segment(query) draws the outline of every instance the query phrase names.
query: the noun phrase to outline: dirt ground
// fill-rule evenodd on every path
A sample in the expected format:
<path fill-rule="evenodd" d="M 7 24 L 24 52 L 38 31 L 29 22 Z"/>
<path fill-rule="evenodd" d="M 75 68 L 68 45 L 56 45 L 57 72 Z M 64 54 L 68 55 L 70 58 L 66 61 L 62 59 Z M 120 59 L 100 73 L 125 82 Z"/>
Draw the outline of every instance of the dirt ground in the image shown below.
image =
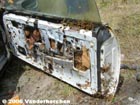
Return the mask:
<path fill-rule="evenodd" d="M 135 74 L 136 76 L 136 71 L 134 70 L 121 70 L 121 80 L 118 91 L 112 102 L 107 102 L 106 100 L 92 97 L 66 84 L 53 77 L 46 74 L 29 65 L 18 59 L 14 58 L 7 69 L 2 79 L 0 79 L 0 100 L 3 99 L 8 99 L 14 94 L 18 93 L 21 98 L 24 99 L 63 99 L 70 100 L 72 105 L 127 105 L 140 105 L 140 83 L 136 81 Z M 99 0 L 98 5 L 103 22 L 107 22 L 113 29 L 116 34 L 117 37 L 120 42 L 122 54 L 124 55 L 122 62 L 122 63 L 134 65 L 133 64 L 137 65 L 140 64 L 139 57 L 140 59 L 140 42 L 139 44 L 140 38 L 140 6 L 140 2 L 133 2 L 136 1 L 125 3 L 123 3 L 119 0 L 112 2 L 112 0 L 105 0 L 108 2 L 103 3 Z"/>
<path fill-rule="evenodd" d="M 138 83 L 135 79 L 135 73 L 137 73 L 133 70 L 121 70 L 121 80 L 123 80 L 123 82 L 121 82 L 119 89 L 116 95 L 112 101 L 113 102 L 108 102 L 104 99 L 95 98 L 88 95 L 54 78 L 28 65 L 24 62 L 20 60 L 15 58 L 15 59 L 9 66 L 4 76 L 0 81 L 0 100 L 5 99 L 10 99 L 13 94 L 17 94 L 23 99 L 43 99 L 54 100 L 52 99 L 58 100 L 56 99 L 70 100 L 72 105 L 80 105 L 78 104 L 85 105 L 140 105 L 140 83 Z M 14 65 L 18 65 L 16 67 L 12 66 Z"/>

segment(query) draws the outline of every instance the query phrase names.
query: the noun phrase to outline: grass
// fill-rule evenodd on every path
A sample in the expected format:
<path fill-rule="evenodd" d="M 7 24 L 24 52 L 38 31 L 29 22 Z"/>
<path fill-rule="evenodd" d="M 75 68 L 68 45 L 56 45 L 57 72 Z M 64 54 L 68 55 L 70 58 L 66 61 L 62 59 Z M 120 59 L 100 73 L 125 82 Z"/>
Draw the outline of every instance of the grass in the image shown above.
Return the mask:
<path fill-rule="evenodd" d="M 53 88 L 58 90 L 58 94 L 65 98 L 70 96 L 74 94 L 76 91 L 76 89 L 71 86 L 67 84 L 64 84 L 63 82 L 56 80 L 53 86 L 54 87 L 56 88 Z"/>
<path fill-rule="evenodd" d="M 72 87 L 68 85 L 64 85 L 64 86 L 63 90 L 60 90 L 61 92 L 64 96 L 65 97 L 67 97 L 73 95 L 73 94 L 75 91 L 76 90 Z"/>
<path fill-rule="evenodd" d="M 135 61 L 129 63 L 136 63 L 140 64 L 140 60 L 136 61 L 135 59 L 137 59 L 140 55 L 139 56 L 140 48 L 140 42 L 139 44 L 140 38 L 140 11 L 140 1 L 136 0 L 127 0 L 127 3 L 121 2 L 124 0 L 105 0 L 105 4 L 100 1 L 102 0 L 97 0 L 97 2 L 101 16 L 103 23 L 108 23 L 110 27 L 111 26 L 114 31 L 116 36 L 119 40 L 121 48 L 121 53 L 125 55 L 125 60 L 126 58 L 128 62 L 123 62 L 126 63 L 127 63 L 133 59 Z"/>

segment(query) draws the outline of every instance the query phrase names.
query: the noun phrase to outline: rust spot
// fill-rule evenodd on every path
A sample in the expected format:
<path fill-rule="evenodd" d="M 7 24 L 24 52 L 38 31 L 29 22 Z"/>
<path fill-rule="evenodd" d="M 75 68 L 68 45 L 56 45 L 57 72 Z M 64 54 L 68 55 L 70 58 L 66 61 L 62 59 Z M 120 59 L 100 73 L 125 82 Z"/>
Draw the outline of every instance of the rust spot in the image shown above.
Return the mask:
<path fill-rule="evenodd" d="M 28 37 L 30 35 L 30 31 L 29 30 L 25 30 L 24 32 L 26 37 Z"/>
<path fill-rule="evenodd" d="M 106 64 L 108 65 L 103 65 L 103 67 L 101 67 L 102 74 L 103 73 L 108 72 L 110 70 L 111 64 Z"/>
<path fill-rule="evenodd" d="M 38 29 L 36 29 L 33 31 L 33 35 L 32 35 L 35 41 L 37 42 L 41 42 L 41 37 L 40 33 Z"/>
<path fill-rule="evenodd" d="M 106 98 L 109 91 L 109 89 L 106 89 L 103 94 L 104 98 L 105 96 Z"/>
<path fill-rule="evenodd" d="M 90 68 L 90 58 L 88 50 L 86 47 L 83 47 L 82 50 L 78 50 L 74 52 L 74 64 L 75 68 L 77 68 L 79 70 L 85 71 Z"/>
<path fill-rule="evenodd" d="M 49 39 L 51 48 L 53 49 L 57 49 L 56 48 L 55 40 L 51 39 Z"/>
<path fill-rule="evenodd" d="M 50 63 L 48 63 L 48 67 L 49 73 L 52 73 L 53 69 L 53 65 Z"/>
<path fill-rule="evenodd" d="M 83 53 L 82 56 L 82 66 L 85 66 L 83 67 L 89 68 L 90 66 L 90 58 L 88 50 L 85 46 L 82 48 Z"/>
<path fill-rule="evenodd" d="M 79 87 L 81 87 L 81 84 L 77 83 L 76 85 Z"/>
<path fill-rule="evenodd" d="M 113 100 L 114 96 L 115 95 L 110 94 L 106 96 L 105 99 L 109 102 L 111 102 Z"/>
<path fill-rule="evenodd" d="M 29 46 L 28 49 L 31 50 L 33 49 L 35 41 L 36 42 L 41 42 L 41 37 L 40 33 L 38 29 L 31 29 L 30 27 L 26 27 L 25 31 L 24 29 L 24 35 L 25 33 L 26 40 Z"/>
<path fill-rule="evenodd" d="M 45 73 L 46 72 L 51 74 L 53 71 L 53 66 L 49 63 L 48 62 L 48 67 L 44 66 Z"/>
<path fill-rule="evenodd" d="M 68 26 L 72 28 L 70 29 L 76 30 L 85 29 L 89 30 L 93 29 L 94 25 L 92 22 L 86 21 L 79 21 L 81 20 L 77 21 L 71 21 L 63 19 L 65 20 L 61 21 L 61 22 L 64 26 Z"/>
<path fill-rule="evenodd" d="M 86 88 L 91 86 L 91 82 L 86 81 L 86 84 L 79 84 L 77 83 L 76 85 L 81 88 L 85 88 L 86 90 Z"/>
<path fill-rule="evenodd" d="M 40 50 L 44 50 L 45 48 L 45 44 L 43 43 L 39 46 Z"/>

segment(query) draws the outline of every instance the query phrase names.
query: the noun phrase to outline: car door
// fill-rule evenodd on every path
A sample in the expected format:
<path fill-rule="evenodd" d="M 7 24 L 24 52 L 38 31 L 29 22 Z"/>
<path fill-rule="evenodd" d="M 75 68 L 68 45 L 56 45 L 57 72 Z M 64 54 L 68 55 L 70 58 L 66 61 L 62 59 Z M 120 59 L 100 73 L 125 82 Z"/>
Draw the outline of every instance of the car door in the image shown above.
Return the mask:
<path fill-rule="evenodd" d="M 3 15 L 3 21 L 8 39 L 11 51 L 15 56 L 24 61 L 40 69 L 79 89 L 89 94 L 94 95 L 101 92 L 103 96 L 110 94 L 114 95 L 116 91 L 119 80 L 120 68 L 120 50 L 118 42 L 114 35 L 112 31 L 108 26 L 104 26 L 101 21 L 97 6 L 96 5 L 95 0 L 56 0 L 55 2 L 52 0 L 34 0 L 34 2 L 31 0 L 15 0 L 15 2 L 7 4 L 5 9 L 9 11 Z M 36 40 L 37 36 L 39 38 Z M 9 57 L 9 53 L 7 57 Z"/>

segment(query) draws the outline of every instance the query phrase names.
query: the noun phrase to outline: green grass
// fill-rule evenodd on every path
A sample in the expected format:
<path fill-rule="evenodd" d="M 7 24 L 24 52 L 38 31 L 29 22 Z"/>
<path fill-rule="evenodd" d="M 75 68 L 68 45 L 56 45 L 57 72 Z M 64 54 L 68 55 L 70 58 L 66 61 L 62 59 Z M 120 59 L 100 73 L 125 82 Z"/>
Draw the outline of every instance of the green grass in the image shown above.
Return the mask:
<path fill-rule="evenodd" d="M 64 89 L 62 90 L 60 90 L 63 96 L 66 97 L 73 95 L 73 94 L 75 91 L 76 90 L 72 87 L 68 85 L 64 85 Z"/>
<path fill-rule="evenodd" d="M 60 81 L 56 80 L 53 86 L 54 88 L 54 89 L 58 90 L 58 93 L 56 94 L 58 94 L 65 98 L 70 96 L 74 94 L 76 91 L 76 89 L 71 86 Z"/>

